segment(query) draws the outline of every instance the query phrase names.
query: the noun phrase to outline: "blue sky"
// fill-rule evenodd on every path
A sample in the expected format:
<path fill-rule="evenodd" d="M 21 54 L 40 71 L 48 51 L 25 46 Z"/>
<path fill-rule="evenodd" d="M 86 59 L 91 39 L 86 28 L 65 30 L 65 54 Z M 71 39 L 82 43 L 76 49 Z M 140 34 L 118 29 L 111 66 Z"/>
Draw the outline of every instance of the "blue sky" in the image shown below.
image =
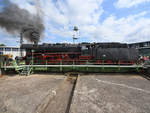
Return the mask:
<path fill-rule="evenodd" d="M 136 42 L 146 41 L 150 40 L 150 0 L 38 0 L 41 4 L 42 10 L 43 10 L 41 14 L 43 17 L 44 23 L 46 28 L 41 39 L 40 43 L 60 43 L 67 42 L 72 43 L 72 36 L 74 33 L 72 30 L 74 26 L 78 26 L 79 30 L 77 35 L 79 38 L 77 42 L 125 42 L 129 43 Z M 1 43 L 5 43 L 6 45 L 13 46 L 19 45 L 18 41 L 19 39 L 19 34 L 16 36 L 11 35 L 6 32 L 5 29 L 0 29 L 0 35 Z M 20 8 L 27 9 L 31 13 L 36 14 L 35 3 L 36 0 L 10 0 L 19 5 Z M 4 5 L 0 2 L 0 8 Z"/>

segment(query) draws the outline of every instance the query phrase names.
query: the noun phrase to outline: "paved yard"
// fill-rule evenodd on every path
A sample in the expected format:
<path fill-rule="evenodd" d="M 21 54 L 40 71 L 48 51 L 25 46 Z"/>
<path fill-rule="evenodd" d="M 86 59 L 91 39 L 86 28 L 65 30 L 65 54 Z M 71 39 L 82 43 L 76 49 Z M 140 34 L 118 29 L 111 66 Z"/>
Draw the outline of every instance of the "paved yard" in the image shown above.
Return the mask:
<path fill-rule="evenodd" d="M 64 81 L 64 79 L 65 77 L 61 75 L 60 76 L 56 75 L 32 75 L 34 76 L 23 77 L 23 76 L 5 77 L 0 78 L 0 113 L 35 113 L 35 112 L 43 101 L 45 101 L 45 97 L 49 97 L 55 95 L 56 91 L 55 93 L 56 88 L 62 83 L 60 82 Z"/>
<path fill-rule="evenodd" d="M 120 74 L 106 74 L 96 75 L 91 74 L 79 76 L 76 86 L 70 110 L 70 113 L 150 113 L 150 82 L 144 78 L 138 75 Z M 68 104 L 68 100 L 70 96 L 72 85 L 70 81 L 66 81 L 66 77 L 63 75 L 32 75 L 27 77 L 25 76 L 14 76 L 12 77 L 8 76 L 4 76 L 0 78 L 0 113 L 66 113 L 66 107 Z"/>
<path fill-rule="evenodd" d="M 150 81 L 147 80 L 140 76 L 136 75 L 130 75 L 126 74 L 124 75 L 118 74 L 114 76 L 110 75 L 112 74 L 108 74 L 106 75 L 96 75 L 80 76 L 80 78 L 78 81 L 74 95 L 73 101 L 70 112 L 73 113 L 150 113 Z"/>

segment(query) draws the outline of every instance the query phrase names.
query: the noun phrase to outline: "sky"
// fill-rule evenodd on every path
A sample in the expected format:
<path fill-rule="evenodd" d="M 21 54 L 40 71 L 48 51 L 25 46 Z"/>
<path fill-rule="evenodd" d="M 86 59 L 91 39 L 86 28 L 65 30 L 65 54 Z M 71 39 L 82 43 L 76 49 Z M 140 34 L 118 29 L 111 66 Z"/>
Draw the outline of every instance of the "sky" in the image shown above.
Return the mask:
<path fill-rule="evenodd" d="M 86 42 L 115 42 L 130 43 L 146 41 L 150 41 L 150 0 L 39 0 L 41 4 L 42 10 L 41 14 L 42 14 L 43 19 L 45 27 L 45 30 L 39 43 L 72 43 L 72 37 L 74 33 L 72 27 L 77 26 L 79 30 L 75 37 L 78 37 L 77 43 Z M 3 29 L 0 28 L 0 43 L 3 43 L 9 46 L 14 46 L 19 45 L 19 34 L 16 36 L 9 34 Z M 31 14 L 36 14 L 35 3 L 36 0 L 10 0 L 14 3 L 18 4 L 19 7 L 28 10 Z M 0 1 L 0 6 L 4 5 Z"/>

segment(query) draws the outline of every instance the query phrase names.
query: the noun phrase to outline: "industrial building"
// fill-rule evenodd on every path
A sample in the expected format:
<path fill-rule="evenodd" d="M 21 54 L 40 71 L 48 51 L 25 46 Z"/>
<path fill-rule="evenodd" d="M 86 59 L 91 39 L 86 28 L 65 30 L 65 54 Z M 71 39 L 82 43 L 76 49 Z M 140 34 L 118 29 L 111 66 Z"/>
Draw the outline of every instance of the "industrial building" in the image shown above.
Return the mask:
<path fill-rule="evenodd" d="M 16 47 L 4 46 L 0 46 L 0 55 L 2 55 L 11 54 L 13 57 L 14 60 L 16 56 L 20 56 L 20 47 Z M 23 57 L 25 55 L 25 51 L 23 50 L 22 49 Z"/>
<path fill-rule="evenodd" d="M 137 48 L 139 51 L 140 55 L 145 56 L 150 56 L 150 41 L 147 41 L 143 42 L 133 43 L 129 44 L 129 47 L 133 48 Z"/>
<path fill-rule="evenodd" d="M 150 41 L 146 41 L 144 42 L 132 43 L 128 45 L 131 47 L 138 48 L 139 49 L 146 48 L 150 48 Z"/>

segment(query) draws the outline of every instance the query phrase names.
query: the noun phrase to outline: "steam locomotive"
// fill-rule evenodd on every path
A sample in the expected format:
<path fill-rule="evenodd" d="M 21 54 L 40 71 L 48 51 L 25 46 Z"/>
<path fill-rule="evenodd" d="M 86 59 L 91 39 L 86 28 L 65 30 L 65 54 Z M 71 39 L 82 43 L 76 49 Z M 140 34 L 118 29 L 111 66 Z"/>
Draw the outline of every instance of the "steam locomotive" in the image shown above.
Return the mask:
<path fill-rule="evenodd" d="M 26 54 L 25 58 L 26 64 L 30 64 L 31 62 L 36 65 L 46 65 L 44 64 L 52 65 L 59 64 L 70 65 L 75 64 L 79 65 L 84 64 L 95 64 L 100 65 L 104 64 L 119 65 L 131 65 L 137 63 L 139 56 L 138 50 L 137 50 L 134 48 L 129 48 L 128 44 L 124 43 L 89 43 L 71 44 L 61 43 L 51 44 L 47 44 L 45 43 L 40 45 L 28 44 L 23 44 L 21 48 L 26 50 Z"/>

